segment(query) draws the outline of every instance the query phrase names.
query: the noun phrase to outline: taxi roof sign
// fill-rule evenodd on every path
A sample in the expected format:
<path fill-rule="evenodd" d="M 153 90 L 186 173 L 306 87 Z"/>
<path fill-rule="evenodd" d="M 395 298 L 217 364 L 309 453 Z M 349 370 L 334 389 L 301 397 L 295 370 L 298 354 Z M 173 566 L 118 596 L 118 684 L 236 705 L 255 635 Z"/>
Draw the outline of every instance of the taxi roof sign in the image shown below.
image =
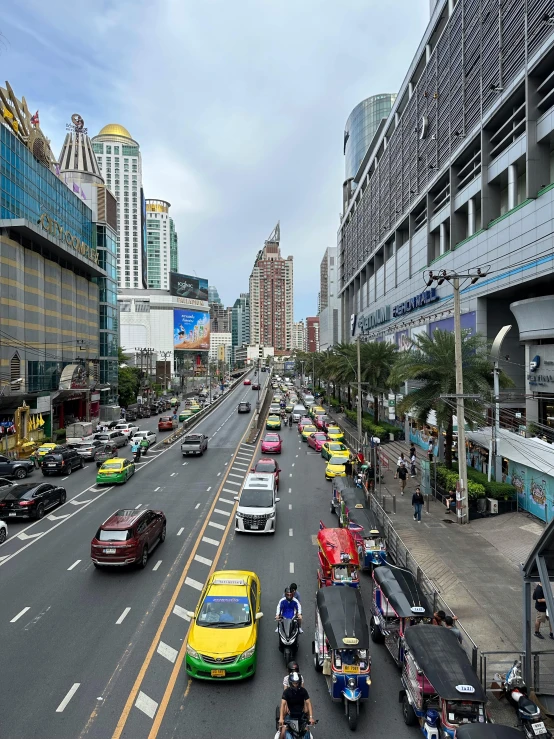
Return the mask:
<path fill-rule="evenodd" d="M 213 579 L 213 584 L 222 585 L 233 585 L 244 586 L 248 583 L 243 579 L 235 578 L 218 578 Z"/>
<path fill-rule="evenodd" d="M 360 642 L 357 638 L 349 637 L 343 637 L 343 639 L 342 640 L 344 644 L 349 645 L 356 645 Z"/>
<path fill-rule="evenodd" d="M 410 610 L 414 613 L 425 613 L 425 608 L 421 606 L 412 606 Z"/>

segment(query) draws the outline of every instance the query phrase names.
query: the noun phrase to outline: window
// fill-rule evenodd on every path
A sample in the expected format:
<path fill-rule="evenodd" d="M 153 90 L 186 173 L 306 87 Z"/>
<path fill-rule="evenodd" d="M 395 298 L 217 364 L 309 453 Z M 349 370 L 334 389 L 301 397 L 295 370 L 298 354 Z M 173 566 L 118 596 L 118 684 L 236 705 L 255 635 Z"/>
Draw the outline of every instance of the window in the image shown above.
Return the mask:
<path fill-rule="evenodd" d="M 118 155 L 119 153 L 119 146 L 114 146 L 114 155 Z"/>
<path fill-rule="evenodd" d="M 21 386 L 21 361 L 18 353 L 16 352 L 12 357 L 10 364 L 10 385 L 11 389 L 18 390 Z"/>
<path fill-rule="evenodd" d="M 106 154 L 110 154 L 111 156 L 112 150 L 111 152 L 111 147 L 110 145 L 106 145 Z"/>

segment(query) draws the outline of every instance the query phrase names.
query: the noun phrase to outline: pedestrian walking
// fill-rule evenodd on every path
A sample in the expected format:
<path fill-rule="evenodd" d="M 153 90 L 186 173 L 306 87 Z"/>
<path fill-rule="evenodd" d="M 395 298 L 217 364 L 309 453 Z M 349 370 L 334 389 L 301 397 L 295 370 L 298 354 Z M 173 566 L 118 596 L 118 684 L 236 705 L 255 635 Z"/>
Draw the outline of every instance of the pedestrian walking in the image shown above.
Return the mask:
<path fill-rule="evenodd" d="M 410 473 L 412 478 L 416 477 L 416 459 L 415 452 L 410 458 Z"/>
<path fill-rule="evenodd" d="M 429 436 L 428 449 L 428 457 L 430 462 L 433 462 L 434 456 L 434 446 L 435 444 L 433 436 Z"/>
<path fill-rule="evenodd" d="M 345 472 L 347 477 L 351 477 L 353 468 L 352 461 L 350 457 L 346 460 L 345 465 Z"/>
<path fill-rule="evenodd" d="M 460 644 L 462 644 L 462 636 L 461 632 L 459 628 L 455 626 L 455 621 L 453 617 L 449 615 L 445 615 L 444 624 L 446 628 L 451 630 L 456 636 Z"/>
<path fill-rule="evenodd" d="M 401 453 L 397 461 L 397 468 L 395 476 L 395 480 L 399 475 L 399 471 L 401 467 L 405 467 L 407 466 L 407 462 L 404 456 L 404 453 Z"/>
<path fill-rule="evenodd" d="M 415 445 L 412 441 L 409 451 L 409 456 L 411 460 L 411 457 L 416 455 L 416 450 Z"/>
<path fill-rule="evenodd" d="M 414 519 L 421 523 L 421 512 L 424 502 L 423 496 L 419 487 L 417 487 L 412 497 L 412 505 L 414 509 Z"/>
<path fill-rule="evenodd" d="M 549 635 L 551 639 L 554 639 L 554 635 L 552 631 L 552 628 L 549 617 L 547 613 L 547 606 L 542 585 L 543 584 L 539 581 L 533 593 L 533 600 L 535 601 L 536 619 L 534 636 L 540 639 L 544 639 L 543 635 L 540 632 L 540 628 L 542 624 L 548 622 L 549 630 Z"/>
<path fill-rule="evenodd" d="M 406 484 L 408 471 L 405 466 L 398 467 L 398 476 L 401 494 L 403 497 Z"/>

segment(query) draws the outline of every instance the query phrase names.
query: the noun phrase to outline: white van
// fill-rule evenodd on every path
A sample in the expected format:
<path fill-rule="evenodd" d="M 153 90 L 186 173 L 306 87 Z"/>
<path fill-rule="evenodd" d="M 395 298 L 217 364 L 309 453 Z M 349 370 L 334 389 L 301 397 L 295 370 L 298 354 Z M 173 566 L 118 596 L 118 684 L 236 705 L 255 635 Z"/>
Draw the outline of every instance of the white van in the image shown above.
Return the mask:
<path fill-rule="evenodd" d="M 292 413 L 292 419 L 294 423 L 298 423 L 302 417 L 307 415 L 307 408 L 303 405 L 294 405 Z"/>
<path fill-rule="evenodd" d="M 304 404 L 308 407 L 312 407 L 315 403 L 315 399 L 313 395 L 309 394 L 304 394 L 303 397 Z"/>
<path fill-rule="evenodd" d="M 235 521 L 235 531 L 247 533 L 275 533 L 276 527 L 276 505 L 280 498 L 276 497 L 276 483 L 274 474 L 252 473 L 247 476 L 240 495 L 234 498 L 239 501 Z"/>

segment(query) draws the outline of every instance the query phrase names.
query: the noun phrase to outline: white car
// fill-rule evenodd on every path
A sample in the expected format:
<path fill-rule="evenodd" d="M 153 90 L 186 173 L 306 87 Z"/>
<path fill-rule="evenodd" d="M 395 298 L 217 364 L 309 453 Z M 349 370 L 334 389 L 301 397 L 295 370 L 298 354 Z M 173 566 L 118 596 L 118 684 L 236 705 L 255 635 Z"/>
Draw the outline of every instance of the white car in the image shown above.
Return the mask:
<path fill-rule="evenodd" d="M 157 435 L 153 431 L 147 430 L 142 431 L 138 431 L 134 433 L 131 439 L 131 444 L 135 443 L 139 443 L 143 439 L 147 439 L 149 446 L 151 446 L 156 443 L 157 439 Z"/>
<path fill-rule="evenodd" d="M 114 430 L 120 431 L 125 434 L 125 436 L 129 439 L 137 432 L 139 431 L 139 427 L 129 422 L 121 422 L 116 425 Z"/>
<path fill-rule="evenodd" d="M 4 543 L 7 539 L 8 535 L 8 528 L 6 523 L 2 520 L 0 520 L 0 545 Z"/>

